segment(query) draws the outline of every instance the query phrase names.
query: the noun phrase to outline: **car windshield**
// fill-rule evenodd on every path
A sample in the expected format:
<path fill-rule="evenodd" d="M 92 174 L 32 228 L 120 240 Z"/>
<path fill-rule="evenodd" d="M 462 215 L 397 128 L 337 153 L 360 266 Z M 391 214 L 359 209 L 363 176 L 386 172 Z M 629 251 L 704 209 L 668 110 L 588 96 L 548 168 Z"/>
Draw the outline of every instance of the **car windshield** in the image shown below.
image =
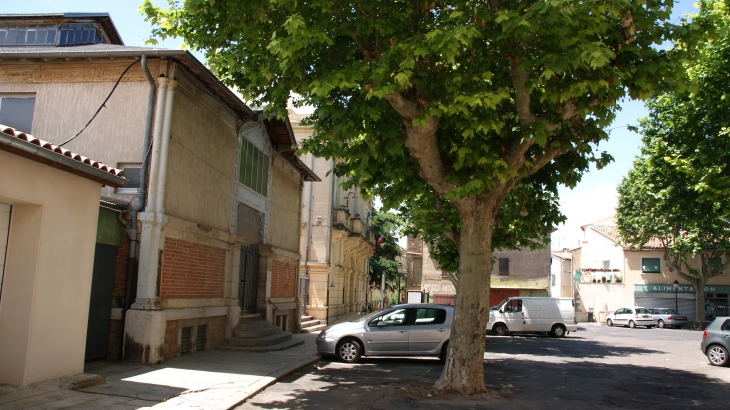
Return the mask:
<path fill-rule="evenodd" d="M 360 317 L 354 320 L 351 321 L 354 322 L 360 322 L 365 321 L 378 315 L 382 314 L 384 311 L 392 308 L 392 306 L 391 306 L 384 308 Z"/>

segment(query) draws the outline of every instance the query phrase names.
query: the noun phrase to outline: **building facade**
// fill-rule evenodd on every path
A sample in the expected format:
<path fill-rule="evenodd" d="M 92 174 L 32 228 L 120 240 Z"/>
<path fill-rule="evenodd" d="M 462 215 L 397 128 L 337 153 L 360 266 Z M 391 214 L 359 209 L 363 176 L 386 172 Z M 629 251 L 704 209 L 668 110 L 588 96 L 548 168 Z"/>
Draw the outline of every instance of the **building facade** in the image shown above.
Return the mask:
<path fill-rule="evenodd" d="M 219 347 L 232 337 L 242 312 L 256 313 L 286 331 L 297 332 L 299 324 L 298 286 L 300 205 L 303 183 L 319 179 L 293 154 L 294 136 L 287 118 L 270 118 L 246 105 L 187 51 L 124 46 L 107 14 L 84 15 L 81 24 L 74 15 L 2 16 L 0 29 L 23 25 L 25 38 L 7 36 L 0 52 L 0 99 L 26 99 L 32 130 L 57 144 L 84 130 L 65 145 L 124 170 L 131 181 L 125 188 L 103 187 L 100 197 L 111 204 L 123 233 L 106 274 L 114 277 L 110 295 L 102 305 L 109 315 L 107 357 L 119 350 L 125 360 L 153 363 L 198 350 Z M 96 35 L 80 38 L 83 29 Z"/>
<path fill-rule="evenodd" d="M 659 241 L 653 240 L 637 251 L 623 245 L 612 216 L 591 224 L 582 226 L 584 236 L 580 248 L 572 250 L 573 267 L 577 272 L 575 287 L 576 298 L 581 311 L 588 312 L 612 311 L 620 307 L 629 306 L 641 306 L 651 308 L 678 308 L 678 312 L 691 318 L 696 317 L 696 298 L 694 286 L 668 268 L 664 260 L 664 250 Z M 730 277 L 725 272 L 710 279 L 705 289 L 705 306 L 708 311 L 705 319 L 709 319 L 716 313 L 726 313 L 730 291 Z M 699 264 L 699 259 L 695 258 L 688 263 Z M 675 290 L 673 284 L 676 279 L 680 286 Z"/>
<path fill-rule="evenodd" d="M 490 306 L 496 305 L 506 297 L 517 296 L 548 296 L 551 260 L 549 249 L 545 248 L 538 250 L 516 250 L 512 251 L 498 250 L 493 252 L 494 261 L 491 272 Z M 435 303 L 453 303 L 456 288 L 446 273 L 440 269 L 437 262 L 431 258 L 427 246 L 420 239 L 409 237 L 406 253 L 406 258 L 409 272 L 408 283 L 408 290 L 420 290 L 430 295 Z"/>
<path fill-rule="evenodd" d="M 346 181 L 330 172 L 336 162 L 308 154 L 302 161 L 323 179 L 321 183 L 307 183 L 304 190 L 301 223 L 300 251 L 302 256 L 299 266 L 303 291 L 301 302 L 303 312 L 317 320 L 327 323 L 349 312 L 359 312 L 365 306 L 368 286 L 368 260 L 374 249 L 374 240 L 370 228 L 372 200 L 364 198 L 358 187 L 344 189 L 341 184 Z M 290 112 L 290 117 L 297 140 L 311 138 L 312 129 L 299 124 L 306 115 Z"/>

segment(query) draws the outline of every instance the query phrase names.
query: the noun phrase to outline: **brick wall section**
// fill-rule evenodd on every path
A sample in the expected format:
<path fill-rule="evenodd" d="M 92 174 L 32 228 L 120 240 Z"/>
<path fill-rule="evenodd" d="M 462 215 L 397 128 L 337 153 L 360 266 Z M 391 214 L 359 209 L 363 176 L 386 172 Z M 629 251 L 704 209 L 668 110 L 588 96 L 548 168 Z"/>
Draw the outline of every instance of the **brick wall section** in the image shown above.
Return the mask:
<path fill-rule="evenodd" d="M 130 248 L 130 241 L 128 236 L 123 229 L 122 236 L 122 244 L 118 249 L 115 263 L 114 284 L 112 296 L 115 298 L 124 298 L 126 290 L 126 278 L 128 269 L 128 265 Z"/>
<path fill-rule="evenodd" d="M 109 327 L 108 341 L 107 348 L 107 352 L 106 359 L 118 359 L 121 351 L 122 338 L 123 334 L 123 330 L 120 320 L 110 320 Z"/>
<path fill-rule="evenodd" d="M 271 297 L 295 297 L 295 279 L 296 271 L 294 263 L 286 263 L 275 260 L 272 263 L 271 292 Z"/>
<path fill-rule="evenodd" d="M 223 297 L 224 287 L 225 261 L 226 251 L 227 250 L 167 237 L 165 240 L 160 287 L 160 298 L 218 298 Z"/>
<path fill-rule="evenodd" d="M 166 327 L 165 338 L 163 346 L 163 355 L 165 361 L 172 358 L 178 357 L 179 350 L 178 339 L 178 329 L 179 321 L 166 321 Z"/>

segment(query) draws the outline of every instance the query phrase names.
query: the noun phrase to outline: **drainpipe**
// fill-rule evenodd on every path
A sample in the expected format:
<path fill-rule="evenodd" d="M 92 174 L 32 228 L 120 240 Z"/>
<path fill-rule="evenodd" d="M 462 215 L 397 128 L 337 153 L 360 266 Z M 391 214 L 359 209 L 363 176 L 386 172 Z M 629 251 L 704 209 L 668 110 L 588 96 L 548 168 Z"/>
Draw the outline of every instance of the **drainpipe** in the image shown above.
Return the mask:
<path fill-rule="evenodd" d="M 332 161 L 331 184 L 331 207 L 330 212 L 331 212 L 329 232 L 329 259 L 328 263 L 330 267 L 328 270 L 327 285 L 327 293 L 326 316 L 327 324 L 329 324 L 330 295 L 332 269 L 333 270 L 335 268 L 333 254 L 333 242 L 332 235 L 336 198 L 335 199 L 336 176 L 334 172 L 335 160 L 333 157 Z"/>
<path fill-rule="evenodd" d="M 125 294 L 121 325 L 122 332 L 124 332 L 125 320 L 125 314 L 131 305 L 132 293 L 132 281 L 134 262 L 136 253 L 137 233 L 137 215 L 144 207 L 147 194 L 147 180 L 146 175 L 148 167 L 151 142 L 151 135 L 152 121 L 156 96 L 156 84 L 149 71 L 147 64 L 147 56 L 142 54 L 141 67 L 150 86 L 148 100 L 148 105 L 146 118 L 144 140 L 142 154 L 143 155 L 140 176 L 140 185 L 139 189 L 138 200 L 131 212 L 130 223 L 124 221 L 125 229 L 130 241 L 128 261 L 128 267 L 125 282 Z M 120 343 L 120 347 L 119 358 L 123 359 L 123 343 Z M 120 217 L 120 222 L 124 219 Z"/>
<path fill-rule="evenodd" d="M 311 180 L 309 183 L 308 214 L 307 217 L 307 222 L 306 241 L 307 239 L 305 254 L 305 275 L 308 280 L 309 277 L 309 267 L 308 265 L 310 252 L 311 234 L 311 221 L 312 211 L 313 189 L 313 183 Z M 311 160 L 310 161 L 310 169 L 313 170 L 314 168 L 314 155 L 310 153 Z M 304 313 L 306 313 L 306 305 L 308 301 L 305 301 L 304 308 Z"/>
<path fill-rule="evenodd" d="M 174 79 L 169 81 L 168 84 L 164 116 L 164 121 L 162 131 L 162 137 L 160 155 L 160 160 L 158 174 L 158 188 L 156 194 L 156 211 L 159 215 L 164 213 L 164 199 L 166 184 L 167 160 L 168 160 L 170 133 L 174 94 L 177 83 Z"/>

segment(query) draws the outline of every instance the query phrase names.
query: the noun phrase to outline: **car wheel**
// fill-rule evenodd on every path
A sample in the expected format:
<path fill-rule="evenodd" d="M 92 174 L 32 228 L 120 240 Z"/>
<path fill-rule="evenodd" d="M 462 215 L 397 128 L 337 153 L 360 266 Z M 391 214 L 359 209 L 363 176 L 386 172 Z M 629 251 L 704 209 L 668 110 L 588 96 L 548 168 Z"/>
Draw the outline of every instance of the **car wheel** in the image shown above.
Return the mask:
<path fill-rule="evenodd" d="M 556 338 L 560 338 L 565 337 L 566 333 L 566 330 L 564 326 L 560 325 L 554 325 L 551 330 L 551 336 Z"/>
<path fill-rule="evenodd" d="M 636 326 L 635 322 L 633 321 L 629 321 L 628 326 L 630 328 L 635 328 Z"/>
<path fill-rule="evenodd" d="M 499 324 L 494 325 L 492 331 L 498 336 L 504 336 L 507 332 L 507 327 L 503 324 L 499 323 Z"/>
<path fill-rule="evenodd" d="M 360 343 L 354 339 L 346 339 L 339 342 L 336 349 L 338 357 L 343 361 L 349 363 L 354 363 L 358 361 L 361 357 L 362 349 Z"/>
<path fill-rule="evenodd" d="M 439 355 L 439 360 L 443 363 L 445 362 L 447 357 L 448 351 L 448 346 L 449 342 L 448 341 L 444 343 L 444 344 Z"/>
<path fill-rule="evenodd" d="M 613 323 L 611 319 L 607 319 L 607 326 L 613 326 Z"/>
<path fill-rule="evenodd" d="M 664 324 L 663 320 L 659 320 L 657 326 L 660 328 L 664 328 L 665 326 L 665 322 Z"/>
<path fill-rule="evenodd" d="M 728 351 L 723 347 L 719 345 L 712 345 L 707 349 L 706 354 L 710 363 L 714 366 L 724 366 L 728 364 Z"/>

